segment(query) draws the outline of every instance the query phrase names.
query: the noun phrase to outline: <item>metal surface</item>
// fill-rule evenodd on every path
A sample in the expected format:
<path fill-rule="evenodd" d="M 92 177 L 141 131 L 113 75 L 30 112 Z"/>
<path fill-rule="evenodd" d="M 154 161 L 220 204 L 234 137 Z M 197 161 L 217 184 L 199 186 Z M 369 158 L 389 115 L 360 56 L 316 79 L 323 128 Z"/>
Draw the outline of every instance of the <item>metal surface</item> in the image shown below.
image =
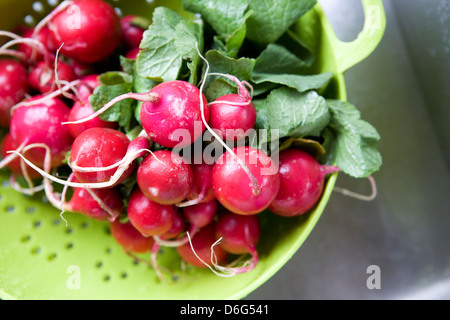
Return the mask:
<path fill-rule="evenodd" d="M 450 95 L 450 32 L 449 28 L 450 4 L 448 0 L 417 1 L 405 0 L 384 1 L 387 18 L 387 27 L 384 38 L 373 54 L 346 73 L 348 100 L 358 106 L 364 119 L 372 123 L 382 135 L 379 147 L 383 157 L 383 168 L 373 176 L 377 181 L 378 195 L 374 201 L 367 203 L 335 192 L 314 231 L 293 258 L 272 278 L 245 299 L 450 299 L 450 203 L 450 149 L 449 145 Z M 356 37 L 364 21 L 360 0 L 319 0 L 340 39 L 348 41 Z M 340 174 L 336 185 L 363 193 L 370 193 L 369 181 L 352 179 Z"/>

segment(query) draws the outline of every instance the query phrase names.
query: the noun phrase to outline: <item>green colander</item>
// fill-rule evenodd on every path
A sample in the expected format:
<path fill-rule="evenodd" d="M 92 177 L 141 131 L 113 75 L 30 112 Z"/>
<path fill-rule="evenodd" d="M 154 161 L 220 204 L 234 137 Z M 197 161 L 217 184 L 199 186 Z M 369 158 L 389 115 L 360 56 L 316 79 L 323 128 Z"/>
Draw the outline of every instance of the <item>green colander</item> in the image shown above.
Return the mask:
<path fill-rule="evenodd" d="M 60 218 L 60 212 L 49 205 L 42 194 L 25 196 L 11 189 L 7 172 L 0 172 L 0 298 L 5 299 L 162 299 L 166 300 L 173 299 L 240 299 L 245 297 L 275 274 L 297 251 L 313 229 L 325 208 L 337 178 L 337 174 L 332 175 L 327 181 L 323 196 L 315 210 L 303 216 L 286 219 L 265 212 L 262 217 L 262 238 L 258 248 L 260 259 L 258 266 L 251 272 L 227 278 L 217 276 L 207 269 L 182 268 L 180 260 L 174 249 L 166 248 L 159 254 L 160 264 L 171 269 L 169 281 L 161 281 L 154 270 L 144 262 L 138 262 L 126 255 L 112 238 L 106 223 L 94 221 L 74 213 L 64 213 L 68 225 Z M 334 77 L 326 92 L 327 97 L 346 100 L 344 72 L 365 58 L 376 48 L 384 33 L 385 18 L 382 0 L 362 0 L 365 14 L 365 23 L 362 31 L 354 42 L 343 43 L 337 37 L 319 4 L 297 22 L 293 29 L 319 54 L 315 67 L 317 72 L 332 71 Z M 0 29 L 7 30 L 23 22 L 24 18 L 29 22 L 38 21 L 48 13 L 58 1 L 10 0 L 0 0 Z M 129 1 L 111 1 L 124 14 L 135 13 L 150 16 L 154 7 L 162 4 L 181 11 L 181 4 L 177 1 Z"/>

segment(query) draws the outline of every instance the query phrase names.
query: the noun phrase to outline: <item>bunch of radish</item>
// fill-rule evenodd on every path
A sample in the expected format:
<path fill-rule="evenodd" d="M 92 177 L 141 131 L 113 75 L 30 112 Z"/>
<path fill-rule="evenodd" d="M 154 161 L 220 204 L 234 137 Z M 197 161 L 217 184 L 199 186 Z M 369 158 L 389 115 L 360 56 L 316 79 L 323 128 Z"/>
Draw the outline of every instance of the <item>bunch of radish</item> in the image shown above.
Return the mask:
<path fill-rule="evenodd" d="M 300 149 L 291 147 L 272 154 L 244 143 L 235 147 L 228 146 L 223 140 L 241 142 L 248 138 L 242 134 L 256 125 L 256 111 L 248 84 L 229 74 L 222 75 L 239 89 L 237 93 L 224 95 L 213 101 L 208 101 L 200 88 L 184 80 L 162 81 L 144 93 L 128 93 L 115 97 L 94 113 L 89 98 L 99 85 L 98 76 L 108 63 L 120 55 L 135 59 L 144 30 L 133 22 L 134 16 L 120 17 L 109 3 L 100 0 L 66 0 L 33 28 L 23 27 L 19 33 L 0 32 L 5 41 L 0 50 L 0 124 L 6 132 L 2 142 L 0 167 L 10 170 L 12 186 L 27 194 L 44 191 L 51 204 L 63 212 L 74 212 L 110 224 L 112 237 L 131 255 L 150 253 L 152 264 L 158 270 L 156 254 L 161 246 L 174 247 L 184 261 L 196 267 L 207 268 L 224 277 L 251 271 L 258 263 L 257 249 L 260 238 L 269 235 L 261 234 L 260 215 L 268 211 L 283 217 L 292 217 L 308 213 L 320 200 L 327 175 L 340 170 L 336 166 L 322 165 L 310 154 Z M 131 98 L 142 103 L 137 134 L 131 135 L 115 121 L 106 121 L 100 116 L 116 103 Z M 177 149 L 189 147 L 207 132 L 211 133 L 223 152 L 212 162 L 202 156 L 200 161 L 192 161 L 194 157 L 183 156 Z M 244 255 L 251 257 L 240 265 L 228 264 Z M 68 177 L 62 178 L 57 172 L 70 169 Z M 74 21 L 70 15 L 75 10 L 81 16 Z M 61 194 L 54 191 L 55 184 L 63 187 Z"/>

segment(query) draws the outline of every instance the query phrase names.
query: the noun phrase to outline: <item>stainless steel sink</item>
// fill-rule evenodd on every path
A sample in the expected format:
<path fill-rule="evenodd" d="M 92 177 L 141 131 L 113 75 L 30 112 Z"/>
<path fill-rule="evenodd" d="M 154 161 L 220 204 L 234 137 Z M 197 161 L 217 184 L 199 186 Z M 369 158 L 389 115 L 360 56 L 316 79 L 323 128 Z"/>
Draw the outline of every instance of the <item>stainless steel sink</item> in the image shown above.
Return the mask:
<path fill-rule="evenodd" d="M 384 0 L 388 25 L 383 40 L 373 54 L 346 73 L 348 100 L 358 106 L 364 119 L 372 123 L 382 136 L 379 146 L 383 159 L 383 167 L 374 176 L 377 183 L 378 195 L 374 201 L 366 202 L 334 193 L 318 224 L 306 242 L 288 263 L 271 279 L 246 298 L 249 299 L 450 299 L 450 62 L 450 2 L 446 0 Z M 364 18 L 360 0 L 319 0 L 340 39 L 351 41 L 362 28 Z M 370 193 L 368 180 L 356 180 L 340 175 L 336 185 L 362 193 Z"/>

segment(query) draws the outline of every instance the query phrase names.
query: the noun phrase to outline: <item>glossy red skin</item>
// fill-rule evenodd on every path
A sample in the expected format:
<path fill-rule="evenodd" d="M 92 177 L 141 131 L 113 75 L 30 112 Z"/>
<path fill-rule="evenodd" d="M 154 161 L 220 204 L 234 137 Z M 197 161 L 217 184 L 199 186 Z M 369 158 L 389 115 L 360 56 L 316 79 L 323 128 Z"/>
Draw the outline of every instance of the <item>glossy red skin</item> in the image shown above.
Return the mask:
<path fill-rule="evenodd" d="M 77 87 L 79 93 L 82 98 L 89 98 L 89 97 L 100 84 L 99 77 L 98 79 L 99 74 L 91 74 L 83 76 L 79 79 L 83 82 Z"/>
<path fill-rule="evenodd" d="M 235 214 L 230 212 L 225 212 L 220 215 L 217 221 L 215 230 L 217 238 L 222 238 L 221 243 L 222 248 L 228 252 L 234 254 L 239 254 L 250 253 L 250 248 L 255 248 L 259 241 L 261 234 L 261 230 L 258 215 L 247 215 L 247 216 Z"/>
<path fill-rule="evenodd" d="M 319 163 L 309 154 L 299 149 L 290 148 L 282 151 L 279 155 L 280 189 L 277 196 L 271 204 L 269 209 L 278 215 L 287 217 L 300 215 L 309 211 L 317 203 L 321 196 L 324 184 L 324 174 Z"/>
<path fill-rule="evenodd" d="M 55 16 L 48 24 L 54 42 L 58 44 L 58 48 L 64 42 L 64 46 L 60 49 L 61 54 L 85 63 L 92 63 L 97 62 L 111 55 L 121 41 L 121 28 L 120 19 L 111 5 L 104 1 L 98 0 L 74 0 L 74 3 Z M 79 27 L 75 24 L 79 22 Z"/>
<path fill-rule="evenodd" d="M 213 189 L 217 199 L 222 205 L 230 211 L 238 214 L 249 215 L 257 214 L 267 209 L 277 194 L 280 184 L 278 171 L 274 170 L 273 174 L 262 174 L 261 168 L 269 168 L 275 165 L 272 159 L 262 151 L 251 147 L 241 146 L 233 149 L 234 153 L 246 164 L 259 183 L 260 191 L 259 195 L 253 195 L 253 183 L 237 161 L 233 158 L 229 152 L 224 153 L 217 161 L 213 169 L 212 179 Z"/>
<path fill-rule="evenodd" d="M 209 124 L 212 129 L 216 129 L 220 131 L 224 140 L 235 141 L 239 140 L 247 136 L 248 134 L 247 130 L 251 129 L 254 127 L 256 120 L 256 110 L 252 102 L 248 105 L 242 106 L 232 104 L 235 103 L 246 103 L 248 100 L 236 94 L 227 94 L 217 99 L 216 101 L 227 101 L 231 103 L 213 103 L 210 107 L 210 120 Z"/>
<path fill-rule="evenodd" d="M 28 73 L 26 67 L 21 63 L 15 60 L 5 58 L 0 60 L 0 127 L 8 128 L 11 118 L 11 107 L 24 99 L 25 95 L 29 90 L 28 77 Z"/>
<path fill-rule="evenodd" d="M 171 228 L 177 212 L 177 207 L 170 205 L 164 205 L 156 203 L 148 198 L 137 188 L 131 193 L 129 200 L 127 211 L 129 219 L 133 226 L 144 236 L 158 236 L 168 232 Z"/>
<path fill-rule="evenodd" d="M 54 42 L 50 34 L 49 28 L 47 26 L 43 26 L 33 37 L 34 28 L 26 28 L 22 34 L 22 37 L 34 39 L 42 43 L 49 53 L 55 53 L 58 48 Z M 18 50 L 26 54 L 28 58 L 34 61 L 41 61 L 44 57 L 40 50 L 35 48 L 35 47 L 25 43 L 20 43 L 18 46 Z M 34 55 L 32 54 L 34 50 Z"/>
<path fill-rule="evenodd" d="M 49 66 L 46 62 L 42 61 L 33 67 L 29 73 L 28 80 L 31 87 L 37 90 L 43 94 L 48 93 L 54 91 L 58 89 L 56 82 L 54 69 L 54 65 Z M 58 63 L 58 80 L 64 80 L 70 82 L 76 80 L 77 77 L 72 68 L 64 62 L 60 61 Z"/>
<path fill-rule="evenodd" d="M 214 201 L 205 202 L 194 205 L 182 207 L 183 214 L 189 222 L 197 228 L 202 228 L 207 225 L 213 221 L 216 215 L 218 208 L 218 204 L 216 200 L 212 200 Z"/>
<path fill-rule="evenodd" d="M 174 239 L 184 232 L 185 230 L 186 223 L 183 215 L 177 210 L 177 212 L 173 221 L 171 228 L 166 232 L 159 237 L 163 240 L 169 240 Z"/>
<path fill-rule="evenodd" d="M 70 160 L 71 164 L 75 164 L 82 167 L 104 167 L 112 165 L 120 161 L 126 154 L 130 141 L 125 134 L 117 130 L 109 128 L 91 128 L 84 131 L 75 138 L 71 149 Z M 113 176 L 117 169 L 115 168 L 109 170 L 96 172 L 81 172 L 74 170 L 74 175 L 83 183 L 88 183 L 107 182 Z M 115 185 L 117 185 L 128 177 L 134 169 L 133 164 L 124 174 Z"/>
<path fill-rule="evenodd" d="M 110 223 L 110 230 L 113 237 L 126 252 L 143 253 L 149 252 L 152 248 L 154 243 L 153 237 L 145 237 L 128 221 L 123 223 L 119 220 L 115 220 L 114 222 Z"/>
<path fill-rule="evenodd" d="M 163 82 L 152 88 L 150 92 L 156 96 L 157 102 L 143 102 L 140 114 L 142 125 L 149 137 L 162 146 L 170 148 L 180 148 L 191 144 L 201 136 L 206 127 L 202 121 L 200 105 L 200 90 L 193 85 L 185 81 L 176 80 Z M 202 93 L 205 119 L 207 123 L 209 119 L 209 108 L 206 99 Z"/>
<path fill-rule="evenodd" d="M 57 98 L 53 98 L 33 105 L 20 107 L 15 110 L 11 119 L 10 130 L 13 139 L 16 146 L 20 146 L 24 142 L 28 145 L 34 143 L 42 143 L 48 145 L 51 151 L 52 167 L 58 167 L 62 164 L 67 152 L 71 149 L 73 139 L 68 130 L 62 123 L 67 121 L 70 110 L 68 106 L 61 100 Z M 27 151 L 27 158 L 35 164 L 42 168 L 46 150 L 42 148 L 35 148 Z M 39 95 L 27 100 L 30 101 L 43 98 Z"/>
<path fill-rule="evenodd" d="M 1 144 L 1 157 L 4 158 L 10 155 L 9 154 L 8 151 L 12 151 L 18 149 L 14 142 L 10 133 L 8 132 L 4 137 Z M 7 166 L 12 173 L 17 176 L 23 176 L 21 165 L 21 160 L 18 158 L 8 163 Z M 30 167 L 26 165 L 28 176 L 32 179 L 36 179 L 41 177 L 40 173 L 39 173 Z M 28 153 L 25 153 L 26 158 Z"/>
<path fill-rule="evenodd" d="M 197 199 L 199 195 L 203 192 L 205 197 L 201 202 L 206 202 L 210 201 L 215 200 L 215 195 L 212 186 L 212 176 L 213 164 L 209 164 L 205 163 L 197 164 L 193 163 L 192 166 L 194 177 L 194 181 L 193 186 L 190 193 L 187 198 L 191 200 Z"/>
<path fill-rule="evenodd" d="M 216 224 L 212 223 L 200 229 L 192 238 L 192 246 L 199 257 L 207 264 L 211 265 L 211 247 L 218 239 L 215 235 L 215 225 Z M 189 242 L 185 244 L 177 247 L 177 251 L 183 260 L 192 265 L 199 268 L 206 268 L 206 266 L 197 258 L 192 250 L 190 243 Z M 213 248 L 217 258 L 217 264 L 221 265 L 225 264 L 229 255 L 220 245 L 217 245 Z"/>
<path fill-rule="evenodd" d="M 72 136 L 75 138 L 80 134 L 86 130 L 92 128 L 105 128 L 118 129 L 118 123 L 103 120 L 98 117 L 94 117 L 96 118 L 81 123 L 73 124 L 66 124 Z M 77 101 L 75 102 L 70 111 L 69 117 L 69 121 L 74 121 L 82 119 L 89 116 L 94 113 L 94 112 L 88 98 L 88 97 L 83 99 L 84 103 Z"/>
<path fill-rule="evenodd" d="M 68 205 L 71 211 L 79 213 L 95 220 L 102 221 L 107 221 L 111 216 L 99 205 L 97 201 L 86 189 L 82 188 L 74 188 L 74 194 L 70 200 Z M 91 189 L 113 212 L 120 214 L 123 209 L 123 203 L 121 198 L 121 194 L 114 188 L 108 189 Z"/>
<path fill-rule="evenodd" d="M 144 194 L 150 199 L 161 204 L 169 205 L 178 203 L 184 200 L 190 194 L 193 184 L 193 172 L 190 164 L 187 163 L 185 159 L 181 158 L 178 154 L 168 150 L 158 150 L 144 158 L 137 171 L 137 183 Z"/>
<path fill-rule="evenodd" d="M 137 18 L 136 17 L 135 15 L 127 15 L 121 19 L 122 37 L 125 44 L 128 48 L 134 48 L 139 47 L 141 40 L 142 40 L 145 29 L 142 28 L 133 23 L 133 19 Z"/>

